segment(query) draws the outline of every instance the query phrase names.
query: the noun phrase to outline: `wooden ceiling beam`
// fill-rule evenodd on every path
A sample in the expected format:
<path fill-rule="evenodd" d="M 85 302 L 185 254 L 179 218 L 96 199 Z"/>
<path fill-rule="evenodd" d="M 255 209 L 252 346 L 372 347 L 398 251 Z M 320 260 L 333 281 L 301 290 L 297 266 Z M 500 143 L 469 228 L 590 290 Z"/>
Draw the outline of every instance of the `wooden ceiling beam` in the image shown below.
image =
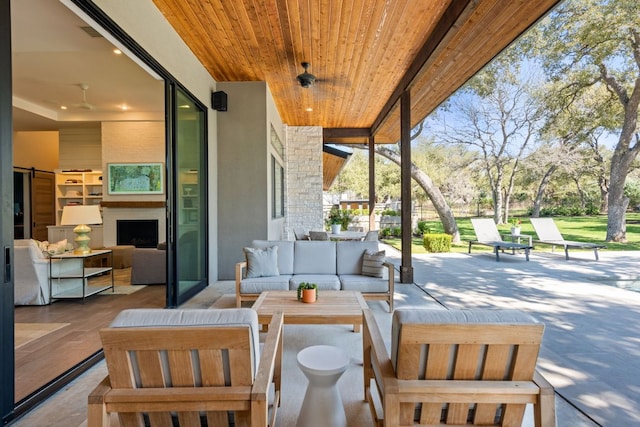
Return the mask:
<path fill-rule="evenodd" d="M 375 135 L 378 130 L 385 120 L 387 116 L 398 102 L 402 94 L 409 89 L 412 83 L 418 74 L 447 37 L 455 26 L 456 22 L 469 16 L 476 7 L 478 2 L 473 0 L 456 0 L 451 3 L 438 22 L 434 30 L 424 44 L 407 70 L 380 112 L 371 127 L 372 135 Z"/>
<path fill-rule="evenodd" d="M 371 134 L 371 128 L 323 128 L 323 141 L 331 142 L 327 140 L 333 139 L 348 138 L 356 138 L 363 137 L 368 138 Z"/>

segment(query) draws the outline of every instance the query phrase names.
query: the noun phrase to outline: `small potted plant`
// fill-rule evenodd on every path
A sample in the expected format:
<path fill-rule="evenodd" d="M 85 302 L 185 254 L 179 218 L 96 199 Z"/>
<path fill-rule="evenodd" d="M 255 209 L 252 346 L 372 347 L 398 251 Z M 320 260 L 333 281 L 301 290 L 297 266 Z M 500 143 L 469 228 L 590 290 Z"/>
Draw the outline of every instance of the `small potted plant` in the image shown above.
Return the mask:
<path fill-rule="evenodd" d="M 341 212 L 339 209 L 334 207 L 330 211 L 327 218 L 326 223 L 330 228 L 332 234 L 338 234 L 342 228 L 343 220 Z"/>
<path fill-rule="evenodd" d="M 298 286 L 297 291 L 297 300 L 307 303 L 312 303 L 316 301 L 318 296 L 317 284 L 304 282 Z"/>
<path fill-rule="evenodd" d="M 519 219 L 515 219 L 515 218 L 511 220 L 511 235 L 515 236 L 519 236 L 521 231 L 521 220 Z"/>

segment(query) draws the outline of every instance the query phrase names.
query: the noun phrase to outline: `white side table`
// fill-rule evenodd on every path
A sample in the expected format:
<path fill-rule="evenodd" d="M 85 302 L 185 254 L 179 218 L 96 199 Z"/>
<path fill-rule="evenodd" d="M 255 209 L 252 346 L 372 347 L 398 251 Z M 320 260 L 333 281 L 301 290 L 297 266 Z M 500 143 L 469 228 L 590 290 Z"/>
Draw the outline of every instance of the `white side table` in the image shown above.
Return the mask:
<path fill-rule="evenodd" d="M 346 416 L 337 382 L 349 366 L 349 359 L 344 351 L 336 347 L 325 345 L 316 345 L 301 350 L 296 357 L 298 365 L 309 381 L 297 423 L 297 427 L 347 427 Z"/>

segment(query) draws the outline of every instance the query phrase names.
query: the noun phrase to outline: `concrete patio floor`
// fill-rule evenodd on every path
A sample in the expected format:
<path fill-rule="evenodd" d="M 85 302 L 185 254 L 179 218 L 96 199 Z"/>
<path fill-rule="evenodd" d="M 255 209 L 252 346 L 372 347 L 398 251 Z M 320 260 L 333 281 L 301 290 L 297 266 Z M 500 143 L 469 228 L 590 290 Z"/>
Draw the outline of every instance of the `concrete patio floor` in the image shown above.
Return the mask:
<path fill-rule="evenodd" d="M 609 252 L 605 250 L 600 253 L 600 261 L 596 262 L 592 252 L 572 252 L 570 261 L 565 260 L 563 253 L 533 251 L 530 262 L 526 262 L 523 255 L 503 255 L 497 263 L 493 254 L 485 252 L 413 255 L 414 284 L 397 284 L 395 296 L 396 308 L 415 306 L 437 308 L 517 308 L 530 313 L 546 324 L 539 365 L 545 376 L 556 388 L 557 426 L 583 427 L 602 426 L 640 426 L 640 332 L 638 328 L 640 317 L 640 252 Z M 87 392 L 106 374 L 103 362 L 72 384 L 16 422 L 16 426 L 64 425 L 58 420 L 65 419 L 65 425 L 85 425 Z M 186 304 L 193 307 L 210 305 L 211 290 L 217 294 L 233 292 L 233 282 L 219 282 L 200 300 L 197 296 Z M 385 244 L 389 260 L 400 266 L 400 253 Z M 73 419 L 80 420 L 74 424 L 67 424 Z M 529 427 L 531 422 L 526 420 L 523 426 Z"/>
<path fill-rule="evenodd" d="M 526 262 L 523 254 L 502 254 L 498 263 L 493 254 L 474 252 L 470 255 L 457 253 L 416 255 L 412 257 L 415 283 L 446 308 L 516 308 L 528 312 L 545 323 L 545 334 L 539 361 L 539 365 L 546 378 L 554 385 L 557 394 L 558 426 L 640 426 L 640 252 L 601 252 L 599 261 L 595 261 L 593 251 L 571 251 L 571 260 L 565 260 L 563 252 L 540 252 L 533 250 L 530 261 Z M 399 252 L 390 256 L 396 264 L 400 264 Z"/>

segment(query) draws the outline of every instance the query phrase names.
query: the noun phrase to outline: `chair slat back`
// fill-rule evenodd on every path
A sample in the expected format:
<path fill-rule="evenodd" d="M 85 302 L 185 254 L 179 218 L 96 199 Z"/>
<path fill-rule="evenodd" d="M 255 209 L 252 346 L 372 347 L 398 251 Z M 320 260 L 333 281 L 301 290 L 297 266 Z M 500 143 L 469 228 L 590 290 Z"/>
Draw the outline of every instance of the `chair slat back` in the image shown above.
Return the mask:
<path fill-rule="evenodd" d="M 489 218 L 471 218 L 472 225 L 478 241 L 483 242 L 489 242 L 502 241 L 502 238 L 493 219 Z"/>
<path fill-rule="evenodd" d="M 453 380 L 488 381 L 530 381 L 533 377 L 543 333 L 544 326 L 527 316 L 521 320 L 532 319 L 531 323 L 507 321 L 503 324 L 470 319 L 468 324 L 459 316 L 450 322 L 437 320 L 438 315 L 426 315 L 433 318 L 433 323 L 419 322 L 420 314 L 414 324 L 410 314 L 403 323 L 394 315 L 392 345 L 392 361 L 398 380 Z M 477 425 L 509 425 L 514 420 L 522 421 L 525 405 L 508 403 L 485 403 L 474 400 L 474 394 L 470 392 L 468 396 L 460 395 L 450 401 L 431 401 L 420 404 L 404 404 L 401 409 L 401 420 L 417 420 L 422 424 L 440 425 L 438 423 L 463 425 L 469 423 Z M 443 312 L 442 316 L 447 317 L 451 312 Z M 490 317 L 500 318 L 493 313 Z"/>
<path fill-rule="evenodd" d="M 184 426 L 202 426 L 201 412 L 204 402 L 192 396 L 198 395 L 197 390 L 206 387 L 201 393 L 206 394 L 206 425 L 229 426 L 228 411 L 232 411 L 236 422 L 242 424 L 249 416 L 249 403 L 259 356 L 259 348 L 257 314 L 250 309 L 208 310 L 184 310 L 135 309 L 122 311 L 109 327 L 100 331 L 107 366 L 112 389 L 131 394 L 130 404 L 118 412 L 121 425 L 128 426 Z M 172 388 L 176 388 L 174 393 L 165 393 Z M 164 393 L 160 398 L 157 393 Z"/>
<path fill-rule="evenodd" d="M 101 330 L 101 336 L 112 387 L 117 388 L 170 387 L 173 386 L 231 386 L 251 385 L 253 381 L 252 354 L 251 345 L 252 341 L 249 327 L 209 326 L 203 327 L 125 328 L 113 328 Z"/>

